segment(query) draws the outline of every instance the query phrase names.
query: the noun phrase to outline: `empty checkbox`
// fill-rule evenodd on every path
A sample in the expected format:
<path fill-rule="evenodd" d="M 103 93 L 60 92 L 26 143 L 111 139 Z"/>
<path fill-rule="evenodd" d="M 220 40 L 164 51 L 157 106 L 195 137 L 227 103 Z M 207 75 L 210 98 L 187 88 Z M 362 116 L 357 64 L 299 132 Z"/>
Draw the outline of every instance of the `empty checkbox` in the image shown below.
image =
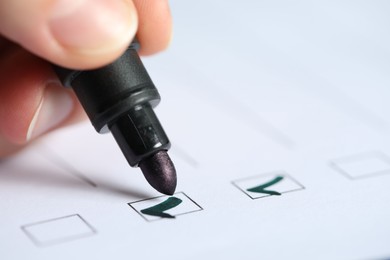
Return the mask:
<path fill-rule="evenodd" d="M 331 161 L 330 165 L 336 170 L 341 173 L 345 176 L 351 179 L 356 179 L 374 176 L 382 174 L 390 173 L 390 158 L 383 153 L 379 152 L 371 152 L 367 153 L 359 154 L 336 159 Z"/>
<path fill-rule="evenodd" d="M 252 199 L 257 199 L 266 197 L 271 196 L 279 196 L 285 193 L 290 192 L 302 190 L 304 189 L 304 186 L 302 185 L 290 176 L 284 172 L 271 172 L 273 173 L 268 173 L 254 176 L 234 181 L 231 183 L 235 186 L 245 194 Z"/>
<path fill-rule="evenodd" d="M 81 238 L 93 235 L 97 232 L 90 224 L 88 224 L 80 215 L 76 214 L 47 220 L 42 221 L 25 225 L 21 227 L 28 237 L 38 246 L 48 246 Z"/>
<path fill-rule="evenodd" d="M 133 209 L 143 218 L 147 221 L 153 221 L 161 219 L 173 219 L 178 216 L 195 212 L 203 210 L 200 206 L 183 192 L 178 192 L 171 196 L 161 196 L 129 203 L 127 204 Z"/>

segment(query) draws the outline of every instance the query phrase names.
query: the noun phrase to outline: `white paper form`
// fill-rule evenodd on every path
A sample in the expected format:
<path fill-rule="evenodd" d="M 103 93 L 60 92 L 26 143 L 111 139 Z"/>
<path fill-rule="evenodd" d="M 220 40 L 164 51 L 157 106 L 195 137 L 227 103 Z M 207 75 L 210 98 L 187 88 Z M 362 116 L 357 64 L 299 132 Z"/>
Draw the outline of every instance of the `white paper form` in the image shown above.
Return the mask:
<path fill-rule="evenodd" d="M 1 208 L 0 259 L 213 259 L 217 258 L 232 259 L 381 259 L 390 257 L 390 76 L 389 2 L 385 1 L 292 1 L 199 1 L 171 1 L 175 27 L 173 44 L 168 51 L 155 57 L 145 58 L 145 64 L 163 99 L 156 112 L 172 142 L 171 156 L 179 173 L 177 192 L 173 197 L 161 196 L 148 185 L 139 170 L 130 168 L 110 135 L 99 136 L 88 123 L 56 132 L 40 140 L 21 153 L 0 163 L 0 204 Z"/>

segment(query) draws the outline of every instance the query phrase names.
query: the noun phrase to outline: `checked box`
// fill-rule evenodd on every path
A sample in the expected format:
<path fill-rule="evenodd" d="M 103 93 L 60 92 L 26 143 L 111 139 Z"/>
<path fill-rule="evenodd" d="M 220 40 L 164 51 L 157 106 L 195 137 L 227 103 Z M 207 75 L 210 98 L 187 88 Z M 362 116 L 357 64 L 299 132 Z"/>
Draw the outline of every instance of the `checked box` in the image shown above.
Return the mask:
<path fill-rule="evenodd" d="M 370 152 L 358 154 L 336 159 L 330 161 L 330 166 L 334 169 L 348 178 L 353 180 L 363 178 L 375 176 L 383 174 L 390 174 L 390 158 L 385 154 L 381 152 L 375 151 L 374 152 Z"/>
<path fill-rule="evenodd" d="M 263 174 L 242 179 L 231 182 L 231 183 L 245 194 L 252 199 L 257 199 L 266 197 L 271 196 L 279 196 L 285 193 L 290 192 L 302 190 L 304 189 L 304 186 L 302 185 L 286 173 L 284 172 L 273 172 L 271 173 Z"/>
<path fill-rule="evenodd" d="M 170 197 L 166 195 L 143 200 L 127 203 L 133 209 L 143 218 L 147 221 L 152 221 L 164 219 L 173 219 L 178 216 L 195 212 L 203 210 L 199 205 L 183 192 L 179 192 Z"/>

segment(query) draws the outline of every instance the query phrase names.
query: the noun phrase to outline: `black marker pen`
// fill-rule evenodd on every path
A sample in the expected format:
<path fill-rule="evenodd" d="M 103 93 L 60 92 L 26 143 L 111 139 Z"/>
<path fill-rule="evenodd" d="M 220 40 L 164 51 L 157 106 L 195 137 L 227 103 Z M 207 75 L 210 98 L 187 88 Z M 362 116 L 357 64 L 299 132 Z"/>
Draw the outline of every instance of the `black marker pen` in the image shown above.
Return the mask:
<path fill-rule="evenodd" d="M 112 63 L 102 68 L 91 70 L 78 71 L 54 66 L 54 70 L 65 87 L 72 87 L 97 132 L 104 133 L 111 131 L 128 162 L 133 167 L 139 166 L 148 182 L 159 192 L 170 195 L 174 193 L 176 186 L 176 170 L 166 151 L 170 148 L 170 142 L 153 110 L 160 100 L 160 96 L 142 63 L 137 52 L 139 45 L 135 40 L 122 56 Z"/>

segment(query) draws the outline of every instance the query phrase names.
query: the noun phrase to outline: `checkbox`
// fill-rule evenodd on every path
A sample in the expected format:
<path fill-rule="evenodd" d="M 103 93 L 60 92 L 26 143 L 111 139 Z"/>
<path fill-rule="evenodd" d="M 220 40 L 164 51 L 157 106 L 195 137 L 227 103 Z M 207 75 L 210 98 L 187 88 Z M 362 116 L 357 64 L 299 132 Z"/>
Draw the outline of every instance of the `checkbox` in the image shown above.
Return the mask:
<path fill-rule="evenodd" d="M 332 168 L 341 173 L 350 179 L 357 179 L 375 176 L 382 174 L 386 174 L 390 173 L 390 158 L 382 152 L 369 152 L 367 153 L 358 154 L 337 159 L 331 160 L 330 164 Z"/>
<path fill-rule="evenodd" d="M 28 237 L 38 246 L 43 247 L 70 241 L 81 238 L 89 236 L 96 234 L 96 230 L 89 224 L 78 214 L 61 217 L 24 225 L 21 228 Z"/>
<path fill-rule="evenodd" d="M 279 196 L 285 193 L 290 192 L 302 190 L 304 189 L 304 186 L 302 185 L 286 173 L 284 172 L 271 172 L 273 173 L 268 173 L 254 176 L 234 181 L 231 183 L 235 186 L 245 194 L 252 199 L 257 199 L 272 196 Z"/>
<path fill-rule="evenodd" d="M 203 210 L 198 204 L 183 192 L 178 192 L 171 196 L 166 195 L 143 200 L 128 203 L 129 206 L 138 213 L 141 217 L 147 221 L 154 221 L 164 219 L 172 219 L 178 216 L 195 212 Z"/>

